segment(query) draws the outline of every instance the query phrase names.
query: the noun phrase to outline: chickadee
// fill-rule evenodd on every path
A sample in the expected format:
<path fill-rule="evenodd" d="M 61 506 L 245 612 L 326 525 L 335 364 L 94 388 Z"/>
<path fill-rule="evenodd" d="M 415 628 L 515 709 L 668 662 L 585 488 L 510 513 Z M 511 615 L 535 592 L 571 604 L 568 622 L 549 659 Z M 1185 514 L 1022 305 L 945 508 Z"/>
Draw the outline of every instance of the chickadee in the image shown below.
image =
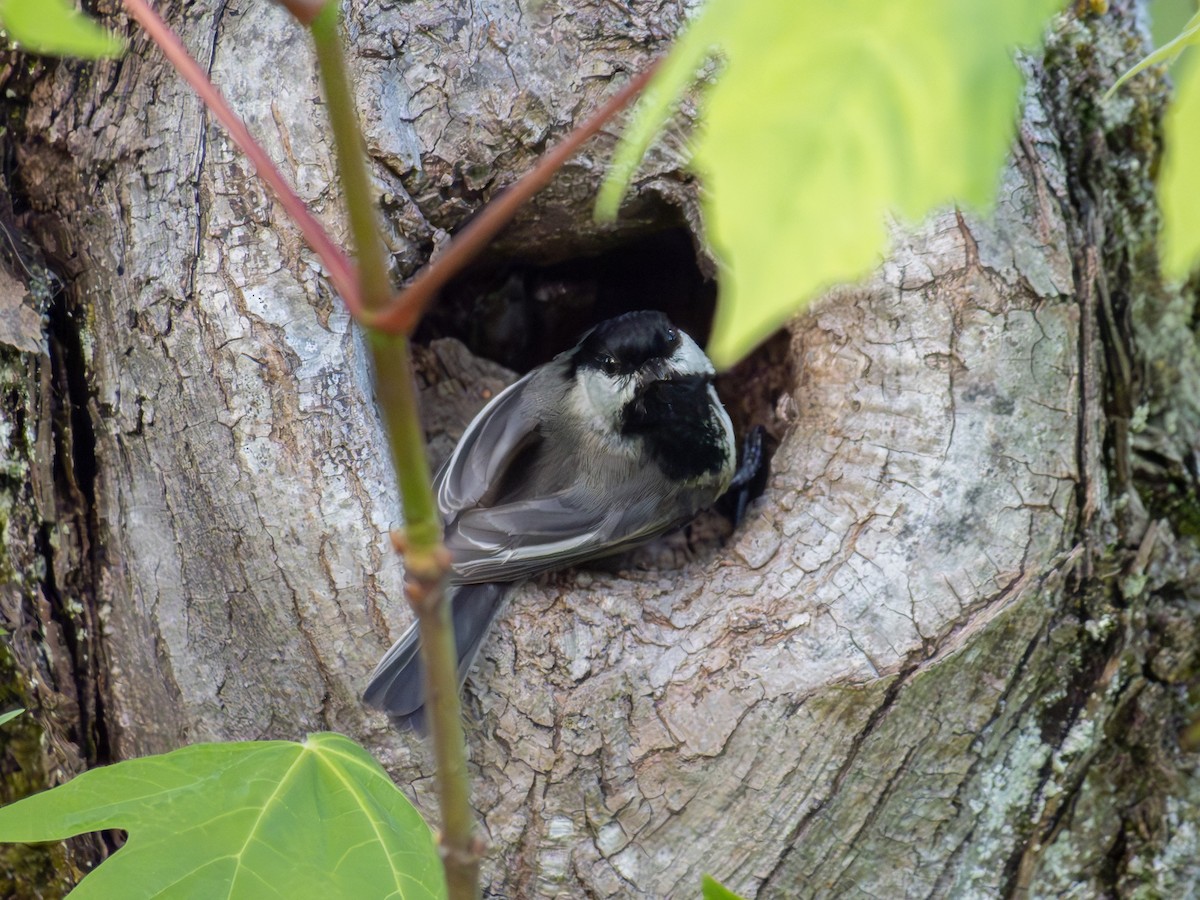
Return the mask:
<path fill-rule="evenodd" d="M 695 342 L 657 311 L 628 313 L 595 326 L 571 349 L 536 368 L 495 397 L 468 426 L 452 455 L 436 474 L 434 486 L 452 559 L 452 615 L 458 647 L 460 687 L 512 583 L 543 572 L 630 549 L 683 523 L 727 490 L 735 473 L 736 451 L 732 424 L 713 387 L 714 366 Z M 397 727 L 423 729 L 423 685 L 415 623 L 391 648 L 378 665 L 364 694 L 365 703 L 389 713 Z"/>

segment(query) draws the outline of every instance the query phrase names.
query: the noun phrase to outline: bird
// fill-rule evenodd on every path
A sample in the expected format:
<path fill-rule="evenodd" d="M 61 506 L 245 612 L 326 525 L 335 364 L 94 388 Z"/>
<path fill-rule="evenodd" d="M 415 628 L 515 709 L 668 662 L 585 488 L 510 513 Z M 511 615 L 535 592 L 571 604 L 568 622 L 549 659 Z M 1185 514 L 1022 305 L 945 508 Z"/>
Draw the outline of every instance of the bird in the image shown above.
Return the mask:
<path fill-rule="evenodd" d="M 451 555 L 450 601 L 457 646 L 459 689 L 513 584 L 541 573 L 628 550 L 678 527 L 720 497 L 736 481 L 752 477 L 737 468 L 737 451 L 732 423 L 714 388 L 715 368 L 698 344 L 658 310 L 629 312 L 595 325 L 572 347 L 532 370 L 492 399 L 468 425 L 453 452 L 434 477 L 434 491 L 445 529 L 444 542 Z M 415 624 L 382 656 L 363 695 L 364 703 L 387 713 L 397 728 L 424 731 L 424 689 L 417 628 Z"/>

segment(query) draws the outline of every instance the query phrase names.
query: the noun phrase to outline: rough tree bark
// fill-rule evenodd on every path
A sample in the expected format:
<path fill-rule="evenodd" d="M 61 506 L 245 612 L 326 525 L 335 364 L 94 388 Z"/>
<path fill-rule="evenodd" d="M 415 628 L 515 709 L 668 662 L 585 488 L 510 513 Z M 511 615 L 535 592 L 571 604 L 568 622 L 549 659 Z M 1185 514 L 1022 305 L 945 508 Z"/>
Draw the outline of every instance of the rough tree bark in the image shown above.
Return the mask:
<path fill-rule="evenodd" d="M 485 873 L 494 897 L 694 897 L 705 871 L 748 896 L 1182 896 L 1200 881 L 1200 757 L 1181 737 L 1200 690 L 1199 360 L 1194 329 L 1196 293 L 1165 288 L 1156 269 L 1152 186 L 1163 92 L 1147 78 L 1107 105 L 1098 96 L 1143 45 L 1135 8 L 1118 1 L 1105 13 L 1066 14 L 1053 25 L 1044 57 L 1030 60 L 1023 118 L 993 220 L 953 209 L 897 234 L 894 253 L 867 284 L 835 292 L 789 326 L 790 379 L 773 401 L 782 438 L 766 493 L 726 545 L 697 551 L 677 570 L 568 573 L 525 587 L 489 643 L 467 691 L 476 799 L 492 848 Z M 49 782 L 96 763 L 210 739 L 289 738 L 332 728 L 364 740 L 428 809 L 429 758 L 356 701 L 371 665 L 409 620 L 384 535 L 398 515 L 360 343 L 309 254 L 242 160 L 160 59 L 138 37 L 124 61 L 8 72 L 32 93 L 11 118 L 13 206 L 64 288 L 32 291 L 24 302 L 49 315 L 35 346 L 3 348 L 6 690 L 30 706 L 48 739 L 32 756 Z M 398 270 L 405 273 L 677 30 L 685 4 L 420 0 L 388 6 L 354 1 L 349 18 L 363 113 Z M 168 6 L 166 13 L 314 208 L 343 232 L 311 59 L 301 35 L 273 5 L 242 1 Z M 672 132 L 647 164 L 621 226 L 595 227 L 589 208 L 611 138 L 595 142 L 508 233 L 496 253 L 539 264 L 591 253 L 663 226 L 695 222 L 695 195 Z"/>

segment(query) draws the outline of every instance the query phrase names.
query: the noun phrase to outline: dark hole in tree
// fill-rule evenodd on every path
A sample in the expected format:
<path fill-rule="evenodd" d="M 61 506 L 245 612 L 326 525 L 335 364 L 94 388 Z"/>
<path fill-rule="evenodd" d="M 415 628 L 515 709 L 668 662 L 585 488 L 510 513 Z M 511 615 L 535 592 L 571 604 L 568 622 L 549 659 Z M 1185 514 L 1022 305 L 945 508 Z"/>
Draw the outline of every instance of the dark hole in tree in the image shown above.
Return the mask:
<path fill-rule="evenodd" d="M 449 285 L 426 317 L 417 335 L 418 341 L 445 336 L 458 337 L 475 353 L 522 373 L 571 346 L 588 327 L 622 313 L 647 308 L 659 309 L 702 344 L 707 339 L 716 297 L 716 283 L 705 278 L 698 267 L 691 238 L 684 229 L 672 229 L 644 237 L 599 254 L 540 265 L 509 259 L 481 263 Z"/>

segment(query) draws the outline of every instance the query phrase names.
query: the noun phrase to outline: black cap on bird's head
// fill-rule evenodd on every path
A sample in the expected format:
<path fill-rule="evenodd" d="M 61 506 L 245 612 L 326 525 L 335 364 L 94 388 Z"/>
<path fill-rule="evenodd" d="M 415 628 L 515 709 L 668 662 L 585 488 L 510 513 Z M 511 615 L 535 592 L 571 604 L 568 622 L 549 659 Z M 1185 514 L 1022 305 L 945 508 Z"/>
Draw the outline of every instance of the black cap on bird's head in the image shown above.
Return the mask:
<path fill-rule="evenodd" d="M 656 311 L 635 311 L 602 322 L 589 331 L 571 352 L 572 369 L 593 369 L 610 376 L 631 375 L 653 360 L 666 360 L 674 354 L 680 343 L 680 332 L 663 313 Z"/>
<path fill-rule="evenodd" d="M 563 372 L 573 399 L 571 409 L 590 427 L 618 435 L 625 426 L 630 404 L 636 404 L 653 385 L 664 383 L 680 386 L 686 381 L 709 385 L 715 375 L 712 363 L 691 337 L 674 326 L 662 312 L 639 310 L 602 322 L 586 333 L 577 346 L 562 356 L 566 366 Z M 720 407 L 716 395 L 712 393 L 711 402 Z M 662 404 L 653 403 L 654 408 L 662 411 Z"/>

